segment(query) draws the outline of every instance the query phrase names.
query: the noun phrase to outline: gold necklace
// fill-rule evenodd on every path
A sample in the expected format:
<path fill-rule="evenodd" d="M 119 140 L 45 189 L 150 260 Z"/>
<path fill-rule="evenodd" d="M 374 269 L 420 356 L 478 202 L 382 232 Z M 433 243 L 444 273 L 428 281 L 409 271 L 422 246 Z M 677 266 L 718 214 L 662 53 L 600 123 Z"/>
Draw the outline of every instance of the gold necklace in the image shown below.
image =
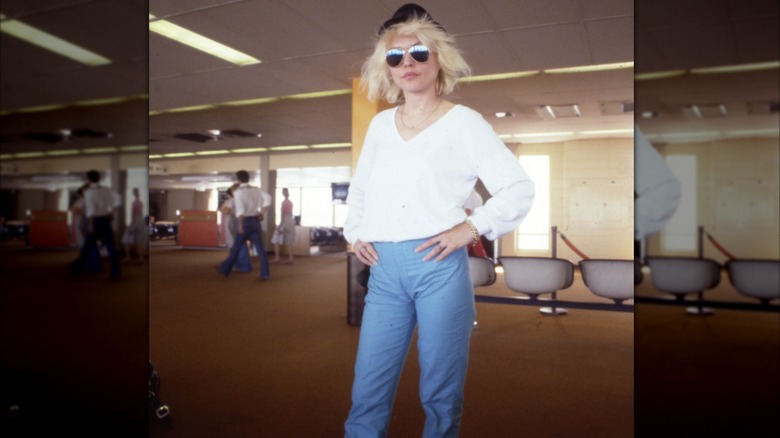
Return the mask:
<path fill-rule="evenodd" d="M 425 118 L 416 124 L 409 127 L 404 121 L 405 107 L 405 103 L 401 109 L 401 115 L 400 119 L 402 124 L 405 128 L 410 130 L 414 130 L 428 120 L 432 114 L 436 112 L 439 107 L 441 103 L 442 99 L 440 99 L 437 104 L 435 108 L 430 112 L 428 114 Z"/>

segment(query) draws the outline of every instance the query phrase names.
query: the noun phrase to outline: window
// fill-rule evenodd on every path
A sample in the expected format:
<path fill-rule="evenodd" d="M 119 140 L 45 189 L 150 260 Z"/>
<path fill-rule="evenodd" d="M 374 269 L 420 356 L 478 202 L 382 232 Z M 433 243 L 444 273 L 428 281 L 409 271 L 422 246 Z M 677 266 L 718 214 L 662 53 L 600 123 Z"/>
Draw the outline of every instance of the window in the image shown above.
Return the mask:
<path fill-rule="evenodd" d="M 301 226 L 314 227 L 343 227 L 347 212 L 347 206 L 342 204 L 334 204 L 331 183 L 349 181 L 351 176 L 349 167 L 344 166 L 340 167 L 300 168 L 277 169 L 277 182 L 275 210 L 277 218 L 281 218 L 282 188 L 288 188 L 293 207 L 293 215 L 301 217 Z"/>
<path fill-rule="evenodd" d="M 688 251 L 697 249 L 697 222 L 696 215 L 697 197 L 696 193 L 697 167 L 696 157 L 692 155 L 671 155 L 666 157 L 666 161 L 671 171 L 680 183 L 682 194 L 678 208 L 662 232 L 662 246 L 664 250 L 679 251 Z"/>
<path fill-rule="evenodd" d="M 520 225 L 516 234 L 516 248 L 523 250 L 548 250 L 550 245 L 550 155 L 524 155 L 519 157 L 519 162 L 535 185 L 535 196 L 533 204 L 526 218 Z"/>

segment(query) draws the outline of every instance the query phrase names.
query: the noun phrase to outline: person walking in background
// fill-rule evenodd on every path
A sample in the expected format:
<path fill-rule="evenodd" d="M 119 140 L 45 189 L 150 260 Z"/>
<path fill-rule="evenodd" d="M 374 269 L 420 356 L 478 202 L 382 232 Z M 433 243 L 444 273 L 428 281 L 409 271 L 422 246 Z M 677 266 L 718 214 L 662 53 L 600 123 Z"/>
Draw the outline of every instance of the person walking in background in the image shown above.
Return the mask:
<path fill-rule="evenodd" d="M 242 246 L 246 246 L 247 241 L 252 242 L 260 260 L 260 280 L 266 280 L 270 278 L 270 273 L 267 255 L 263 247 L 261 223 L 264 211 L 271 205 L 271 197 L 259 188 L 249 185 L 249 175 L 247 171 L 241 169 L 236 174 L 240 186 L 235 190 L 234 194 L 236 222 L 236 237 L 227 259 L 217 268 L 221 274 L 227 277 L 236 263 Z"/>
<path fill-rule="evenodd" d="M 276 263 L 280 262 L 280 247 L 284 246 L 288 256 L 284 264 L 290 264 L 294 263 L 293 246 L 295 239 L 295 229 L 296 225 L 293 215 L 293 204 L 289 197 L 289 190 L 285 187 L 282 191 L 284 199 L 281 204 L 281 220 L 274 235 L 273 241 L 275 250 L 275 256 L 271 263 Z"/>
<path fill-rule="evenodd" d="M 100 178 L 99 172 L 91 169 L 87 174 L 88 186 L 84 191 L 84 202 L 86 215 L 88 223 L 88 230 L 84 245 L 81 249 L 79 256 L 69 267 L 70 272 L 76 276 L 80 275 L 87 264 L 92 251 L 96 250 L 98 240 L 105 247 L 110 261 L 110 276 L 112 280 L 118 280 L 120 276 L 120 266 L 115 246 L 112 224 L 114 211 L 121 203 L 121 196 L 110 189 L 99 184 Z"/>
<path fill-rule="evenodd" d="M 426 415 L 423 437 L 456 437 L 460 429 L 470 338 L 475 322 L 475 306 L 466 246 L 477 242 L 481 234 L 492 240 L 515 229 L 530 211 L 535 187 L 517 160 L 478 112 L 443 99 L 454 89 L 459 77 L 469 74 L 469 68 L 455 44 L 454 38 L 419 5 L 406 4 L 381 26 L 374 50 L 364 65 L 361 83 L 371 100 L 382 98 L 399 106 L 378 113 L 370 123 L 347 198 L 348 213 L 343 232 L 359 261 L 371 267 L 355 365 L 351 408 L 345 424 L 346 438 L 386 437 L 397 387 L 412 338 L 417 327 L 420 376 L 420 399 Z M 468 216 L 463 207 L 479 178 L 492 197 Z"/>
<path fill-rule="evenodd" d="M 145 255 L 145 244 L 148 239 L 148 226 L 145 222 L 143 211 L 143 203 L 140 199 L 140 193 L 138 188 L 133 188 L 134 200 L 131 207 L 131 222 L 127 227 L 123 241 L 125 248 L 125 254 L 124 261 L 128 262 L 132 260 L 132 252 L 135 252 L 138 257 L 138 263 L 143 263 Z"/>
<path fill-rule="evenodd" d="M 225 224 L 226 232 L 226 245 L 230 250 L 235 242 L 236 234 L 236 224 L 237 220 L 235 214 L 235 202 L 232 190 L 236 190 L 240 185 L 235 184 L 226 191 L 227 197 L 220 210 L 223 214 L 222 218 Z M 239 252 L 233 269 L 243 273 L 252 272 L 252 267 L 249 253 L 249 249 L 246 243 L 239 248 Z"/>
<path fill-rule="evenodd" d="M 86 237 L 89 231 L 88 218 L 87 220 L 84 196 L 84 190 L 88 188 L 90 184 L 85 184 L 76 191 L 76 199 L 73 203 L 70 208 L 72 215 L 72 231 L 75 237 L 76 243 L 79 249 L 83 248 L 86 241 Z M 87 262 L 85 266 L 86 270 L 93 272 L 100 272 L 102 269 L 102 262 L 98 246 L 96 244 L 90 251 Z"/>

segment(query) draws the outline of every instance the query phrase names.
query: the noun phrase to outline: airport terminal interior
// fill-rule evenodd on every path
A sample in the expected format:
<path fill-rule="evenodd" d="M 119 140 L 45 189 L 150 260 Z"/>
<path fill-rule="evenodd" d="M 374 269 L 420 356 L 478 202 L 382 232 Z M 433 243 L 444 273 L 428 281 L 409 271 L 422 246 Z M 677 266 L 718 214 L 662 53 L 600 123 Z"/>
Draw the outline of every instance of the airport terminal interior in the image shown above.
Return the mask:
<path fill-rule="evenodd" d="M 395 105 L 369 100 L 359 85 L 362 64 L 372 51 L 378 26 L 404 3 L 396 0 L 175 2 L 61 0 L 45 2 L 4 2 L 2 11 L 2 142 L 0 146 L 0 306 L 3 436 L 42 436 L 53 431 L 124 437 L 343 437 L 365 297 L 364 269 L 344 236 L 347 196 L 368 124 L 374 115 Z M 422 4 L 455 38 L 472 70 L 446 99 L 479 112 L 535 183 L 536 197 L 528 216 L 517 229 L 495 240 L 480 238 L 488 256 L 469 258 L 477 312 L 470 346 L 461 437 L 557 436 L 606 437 L 721 434 L 770 437 L 780 433 L 780 155 L 778 9 L 776 2 L 715 1 L 704 12 L 696 0 L 680 0 L 669 11 L 648 0 L 524 0 L 431 0 Z M 285 188 L 293 205 L 295 238 L 264 282 L 259 277 L 259 253 L 250 247 L 251 272 L 218 272 L 233 243 L 230 215 L 223 208 L 240 169 L 272 199 L 261 221 L 263 249 L 270 260 L 276 256 L 271 240 L 281 220 Z M 103 241 L 83 269 L 72 270 L 87 235 L 80 192 L 89 170 L 98 170 L 101 184 L 119 195 L 111 220 L 120 276 L 112 276 L 109 250 Z M 418 355 L 413 342 L 405 363 L 387 436 L 422 437 L 425 413 L 420 405 Z M 82 47 L 86 61 L 24 38 L 38 32 Z M 215 54 L 176 38 L 187 34 L 224 44 Z M 671 200 L 658 190 L 661 174 L 680 190 Z M 474 189 L 484 203 L 493 195 L 480 180 Z M 663 225 L 637 238 L 638 228 Z M 244 58 L 225 59 L 228 51 Z"/>

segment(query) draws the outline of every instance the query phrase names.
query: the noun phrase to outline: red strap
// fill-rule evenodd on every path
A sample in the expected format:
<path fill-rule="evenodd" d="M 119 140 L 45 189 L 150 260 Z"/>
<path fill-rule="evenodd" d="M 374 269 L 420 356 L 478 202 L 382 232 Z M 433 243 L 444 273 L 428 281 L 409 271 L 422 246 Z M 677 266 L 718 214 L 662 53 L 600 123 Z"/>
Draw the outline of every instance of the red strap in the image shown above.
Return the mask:
<path fill-rule="evenodd" d="M 563 233 L 558 232 L 558 233 L 564 242 L 571 249 L 577 254 L 584 259 L 589 259 L 589 257 L 583 253 L 577 248 L 567 239 Z"/>
<path fill-rule="evenodd" d="M 729 258 L 729 260 L 735 260 L 736 258 L 735 256 L 730 253 L 724 248 L 708 233 L 706 233 L 706 235 L 709 241 L 721 252 Z"/>

